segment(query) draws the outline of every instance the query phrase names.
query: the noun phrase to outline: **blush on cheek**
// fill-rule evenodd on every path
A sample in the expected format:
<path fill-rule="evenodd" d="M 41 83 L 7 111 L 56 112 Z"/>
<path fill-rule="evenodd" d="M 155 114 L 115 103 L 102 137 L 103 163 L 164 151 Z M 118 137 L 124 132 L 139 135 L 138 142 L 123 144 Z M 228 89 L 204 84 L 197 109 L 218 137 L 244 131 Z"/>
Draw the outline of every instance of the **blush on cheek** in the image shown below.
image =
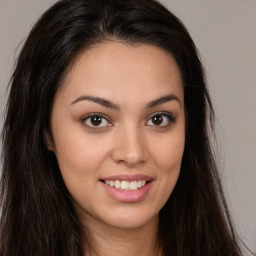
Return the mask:
<path fill-rule="evenodd" d="M 157 149 L 155 154 L 156 154 L 159 156 L 155 159 L 157 159 L 157 165 L 160 166 L 158 165 L 162 166 L 163 169 L 176 169 L 178 165 L 179 167 L 180 165 L 182 160 L 184 148 L 182 141 L 180 144 L 176 145 L 172 145 L 168 147 L 162 147 Z"/>

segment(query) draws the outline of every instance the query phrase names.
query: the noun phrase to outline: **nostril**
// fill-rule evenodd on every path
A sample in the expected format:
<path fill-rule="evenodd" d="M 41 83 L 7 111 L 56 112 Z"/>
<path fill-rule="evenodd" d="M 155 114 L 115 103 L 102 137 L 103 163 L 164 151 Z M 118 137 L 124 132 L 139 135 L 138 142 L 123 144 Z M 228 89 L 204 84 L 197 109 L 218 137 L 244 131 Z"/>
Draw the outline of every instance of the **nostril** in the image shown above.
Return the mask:
<path fill-rule="evenodd" d="M 120 164 L 124 164 L 128 166 L 134 166 L 142 163 L 147 161 L 148 157 L 148 153 L 146 140 L 144 139 L 142 134 L 140 137 L 138 133 L 135 137 L 135 134 L 131 134 L 131 130 L 130 133 L 125 134 L 122 138 L 118 137 L 119 139 L 116 141 L 115 145 L 112 150 L 111 154 L 112 158 L 115 162 Z"/>

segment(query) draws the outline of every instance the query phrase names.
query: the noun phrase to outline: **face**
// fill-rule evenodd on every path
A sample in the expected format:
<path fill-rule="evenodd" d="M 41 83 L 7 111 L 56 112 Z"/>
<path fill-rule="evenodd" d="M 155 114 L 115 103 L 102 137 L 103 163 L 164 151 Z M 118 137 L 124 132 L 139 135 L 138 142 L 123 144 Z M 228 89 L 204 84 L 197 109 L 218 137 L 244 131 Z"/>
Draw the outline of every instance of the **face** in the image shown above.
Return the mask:
<path fill-rule="evenodd" d="M 185 130 L 183 88 L 180 71 L 171 55 L 159 48 L 148 45 L 140 45 L 134 46 L 116 42 L 105 42 L 96 45 L 81 54 L 67 76 L 63 84 L 55 96 L 51 119 L 52 141 L 48 141 L 57 158 L 61 173 L 66 186 L 74 200 L 74 206 L 82 222 L 88 225 L 93 222 L 118 228 L 133 228 L 141 226 L 156 220 L 159 212 L 171 194 L 178 179 L 184 147 Z"/>

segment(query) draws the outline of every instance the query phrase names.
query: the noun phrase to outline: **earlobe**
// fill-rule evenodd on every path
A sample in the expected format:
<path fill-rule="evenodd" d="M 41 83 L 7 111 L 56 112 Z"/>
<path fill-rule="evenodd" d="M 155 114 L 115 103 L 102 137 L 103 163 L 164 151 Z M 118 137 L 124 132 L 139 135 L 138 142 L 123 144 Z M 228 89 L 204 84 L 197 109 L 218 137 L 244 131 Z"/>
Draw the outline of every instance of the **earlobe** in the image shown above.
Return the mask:
<path fill-rule="evenodd" d="M 52 137 L 48 132 L 45 132 L 44 135 L 44 139 L 45 145 L 48 151 L 53 151 L 54 153 L 54 149 Z"/>

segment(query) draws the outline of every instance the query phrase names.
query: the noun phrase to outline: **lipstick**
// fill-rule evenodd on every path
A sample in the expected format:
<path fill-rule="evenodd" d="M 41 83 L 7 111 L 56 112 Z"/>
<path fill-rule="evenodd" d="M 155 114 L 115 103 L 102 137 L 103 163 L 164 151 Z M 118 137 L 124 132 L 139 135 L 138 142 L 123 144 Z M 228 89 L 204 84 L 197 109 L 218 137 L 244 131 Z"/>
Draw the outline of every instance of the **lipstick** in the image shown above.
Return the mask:
<path fill-rule="evenodd" d="M 106 192 L 114 199 L 118 201 L 128 203 L 132 203 L 137 202 L 141 200 L 147 195 L 151 188 L 154 180 L 154 178 L 149 176 L 140 174 L 132 175 L 127 175 L 123 174 L 125 175 L 119 175 L 106 177 L 100 180 Z"/>

